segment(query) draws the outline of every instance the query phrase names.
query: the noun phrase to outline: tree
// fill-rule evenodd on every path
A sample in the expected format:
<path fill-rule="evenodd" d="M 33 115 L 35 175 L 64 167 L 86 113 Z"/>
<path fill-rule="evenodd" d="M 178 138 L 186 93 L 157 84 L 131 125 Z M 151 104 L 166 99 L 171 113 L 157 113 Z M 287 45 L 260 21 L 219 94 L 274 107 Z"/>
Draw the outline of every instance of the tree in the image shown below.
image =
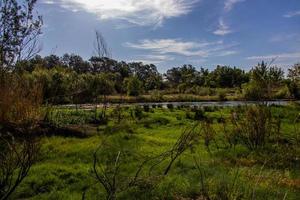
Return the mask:
<path fill-rule="evenodd" d="M 290 92 L 293 96 L 295 98 L 299 99 L 300 97 L 300 63 L 296 63 L 292 68 L 288 70 L 288 79 L 289 77 L 288 85 L 287 83 Z"/>
<path fill-rule="evenodd" d="M 0 67 L 5 70 L 10 70 L 16 62 L 24 59 L 26 60 L 34 56 L 40 49 L 38 45 L 37 38 L 41 33 L 42 17 L 40 16 L 35 17 L 33 13 L 34 7 L 37 1 L 38 0 L 1 0 L 0 3 Z"/>
<path fill-rule="evenodd" d="M 111 58 L 111 54 L 108 48 L 108 46 L 106 42 L 104 37 L 103 36 L 100 31 L 96 30 L 95 33 L 96 38 L 94 44 L 94 53 L 97 57 L 102 58 L 104 57 Z"/>
<path fill-rule="evenodd" d="M 153 64 L 145 65 L 141 62 L 137 62 L 135 63 L 129 63 L 129 65 L 132 71 L 136 76 L 142 83 L 143 84 L 143 88 L 147 91 L 151 90 L 158 89 L 161 87 L 162 83 L 162 78 L 158 71 L 157 72 L 157 67 L 154 65 Z"/>
<path fill-rule="evenodd" d="M 270 65 L 265 64 L 267 63 L 261 62 L 263 63 L 260 63 L 251 70 L 251 79 L 249 83 L 244 86 L 244 91 L 245 96 L 252 99 L 255 98 L 255 100 L 261 100 L 256 98 L 258 98 L 258 97 L 262 99 L 268 99 L 272 98 L 272 91 L 279 86 L 280 86 L 284 78 L 284 73 L 282 69 L 278 67 L 270 67 Z M 252 93 L 255 96 L 251 97 Z"/>
<path fill-rule="evenodd" d="M 142 88 L 142 82 L 135 76 L 133 76 L 131 77 L 126 80 L 127 84 L 127 94 L 130 96 L 139 96 L 141 94 Z"/>
<path fill-rule="evenodd" d="M 111 80 L 112 74 L 108 74 L 102 73 L 100 74 L 96 74 L 93 78 L 92 85 L 91 83 L 90 88 L 93 94 L 95 105 L 95 121 L 97 117 L 97 110 L 98 96 L 101 95 L 102 95 L 103 99 L 102 101 L 103 105 L 103 108 L 100 116 L 102 121 L 106 119 L 107 95 L 112 94 L 114 90 L 114 82 Z"/>
<path fill-rule="evenodd" d="M 176 87 L 180 85 L 181 85 L 181 89 L 183 86 L 183 90 L 185 90 L 184 88 L 190 87 L 191 86 L 195 84 L 198 76 L 199 76 L 200 73 L 191 65 L 184 65 L 181 67 L 169 69 L 165 75 L 165 76 L 171 86 L 172 87 Z"/>
<path fill-rule="evenodd" d="M 86 61 L 84 61 L 82 57 L 78 55 L 72 54 L 64 54 L 62 58 L 61 59 L 61 63 L 62 61 L 63 65 L 73 70 L 78 73 L 86 73 L 90 71 L 90 64 Z"/>
<path fill-rule="evenodd" d="M 46 56 L 44 59 L 45 65 L 47 66 L 44 66 L 48 69 L 51 69 L 55 67 L 62 66 L 63 66 L 63 64 L 60 59 L 59 56 L 52 54 L 53 55 Z"/>
<path fill-rule="evenodd" d="M 219 87 L 239 87 L 244 83 L 248 82 L 248 78 L 244 71 L 235 67 L 233 68 L 232 68 L 228 66 L 220 66 L 218 65 L 216 69 L 213 71 L 212 71 L 210 75 L 212 80 L 214 80 L 216 85 L 214 86 Z"/>

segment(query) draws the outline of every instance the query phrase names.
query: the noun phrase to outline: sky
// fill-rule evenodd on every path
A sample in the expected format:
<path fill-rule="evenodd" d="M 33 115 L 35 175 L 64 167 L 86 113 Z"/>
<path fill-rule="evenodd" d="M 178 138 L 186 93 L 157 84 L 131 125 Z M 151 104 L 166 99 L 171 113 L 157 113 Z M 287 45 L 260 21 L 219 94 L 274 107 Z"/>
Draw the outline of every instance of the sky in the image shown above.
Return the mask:
<path fill-rule="evenodd" d="M 239 67 L 248 70 L 262 60 L 270 62 L 275 58 L 274 64 L 286 68 L 300 61 L 300 0 L 38 0 L 37 12 L 43 16 L 44 24 L 40 40 L 42 45 L 42 55 L 72 53 L 78 54 L 87 59 L 93 56 L 93 44 L 95 40 L 95 30 L 100 31 L 104 37 L 112 54 L 112 58 L 129 62 L 135 61 L 155 64 L 160 72 L 164 72 L 168 69 L 186 64 L 191 64 L 198 68 L 203 67 L 212 69 L 219 65 L 227 65 Z"/>

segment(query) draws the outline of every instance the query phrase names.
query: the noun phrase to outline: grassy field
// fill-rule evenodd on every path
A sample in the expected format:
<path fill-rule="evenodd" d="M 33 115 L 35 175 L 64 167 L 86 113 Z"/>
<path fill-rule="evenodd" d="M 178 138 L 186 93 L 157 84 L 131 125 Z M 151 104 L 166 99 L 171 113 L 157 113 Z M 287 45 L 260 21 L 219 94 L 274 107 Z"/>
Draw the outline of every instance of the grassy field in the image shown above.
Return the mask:
<path fill-rule="evenodd" d="M 50 137 L 44 137 L 40 140 L 42 145 L 39 160 L 32 168 L 29 174 L 12 198 L 19 199 L 33 199 L 37 200 L 48 199 L 107 199 L 107 192 L 96 176 L 93 169 L 93 161 L 97 158 L 96 168 L 108 183 L 114 186 L 117 199 L 282 199 L 299 199 L 300 193 L 300 164 L 299 160 L 300 150 L 300 124 L 297 120 L 300 111 L 300 107 L 295 105 L 284 107 L 272 107 L 272 116 L 277 119 L 281 119 L 279 135 L 271 136 L 263 147 L 250 149 L 243 143 L 238 140 L 232 143 L 226 139 L 233 128 L 233 124 L 229 123 L 234 112 L 241 108 L 216 108 L 208 107 L 200 110 L 193 108 L 165 108 L 133 107 L 123 108 L 121 113 L 116 109 L 111 108 L 107 111 L 108 121 L 106 125 L 99 125 L 91 124 L 94 115 L 93 111 L 89 111 L 65 109 L 56 109 L 52 111 L 51 117 L 58 126 L 67 126 L 79 130 L 83 133 L 82 137 L 62 136 L 54 134 Z M 178 145 L 179 138 L 184 133 L 192 133 L 194 138 L 186 145 Z M 175 149 L 183 152 L 178 157 L 165 153 Z M 165 174 L 166 169 L 173 157 L 176 158 L 169 171 Z M 134 178 L 138 169 L 142 169 L 134 184 L 130 184 Z"/>

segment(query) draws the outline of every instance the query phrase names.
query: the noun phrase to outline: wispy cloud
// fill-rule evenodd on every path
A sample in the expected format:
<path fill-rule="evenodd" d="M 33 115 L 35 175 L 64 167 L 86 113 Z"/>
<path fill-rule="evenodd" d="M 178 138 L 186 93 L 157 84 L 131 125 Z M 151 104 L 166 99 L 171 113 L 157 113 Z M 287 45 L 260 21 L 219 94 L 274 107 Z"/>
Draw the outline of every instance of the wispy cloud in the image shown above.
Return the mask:
<path fill-rule="evenodd" d="M 131 24 L 142 26 L 147 26 L 151 25 L 158 26 L 162 25 L 165 20 L 170 18 L 177 17 L 188 14 L 192 9 L 195 4 L 201 0 L 58 0 L 55 2 L 67 9 L 74 11 L 83 10 L 90 13 L 94 14 L 101 20 L 117 19 L 125 21 Z M 43 0 L 49 3 L 49 2 L 53 3 L 53 0 Z"/>
<path fill-rule="evenodd" d="M 231 11 L 236 4 L 239 3 L 246 1 L 244 0 L 226 0 L 224 6 L 224 10 L 227 12 Z"/>
<path fill-rule="evenodd" d="M 167 61 L 171 61 L 175 59 L 173 56 L 167 55 L 139 55 L 138 57 L 137 55 L 135 59 L 131 59 L 130 62 L 142 62 L 146 64 L 157 64 L 162 63 Z"/>
<path fill-rule="evenodd" d="M 273 54 L 271 55 L 253 56 L 245 58 L 247 59 L 250 60 L 266 60 L 275 59 L 282 60 L 293 59 L 298 60 L 296 59 L 300 60 L 300 52 L 294 52 L 292 53 Z"/>
<path fill-rule="evenodd" d="M 289 33 L 291 34 L 285 33 L 287 34 L 278 34 L 271 37 L 269 41 L 272 42 L 282 42 L 292 40 L 298 42 L 300 42 L 300 34 L 296 33 Z"/>
<path fill-rule="evenodd" d="M 188 57 L 195 56 L 205 58 L 212 56 L 226 56 L 238 53 L 237 51 L 232 51 L 231 48 L 237 45 L 236 43 L 230 44 L 226 44 L 222 41 L 208 42 L 202 42 L 184 41 L 181 39 L 156 39 L 152 40 L 147 39 L 139 41 L 138 43 L 125 43 L 124 46 L 128 47 L 133 48 L 151 51 L 152 53 L 162 55 L 177 54 L 175 55 L 188 56 Z"/>
<path fill-rule="evenodd" d="M 223 19 L 224 18 L 220 18 L 219 21 L 218 29 L 213 32 L 215 35 L 219 35 L 223 36 L 229 34 L 233 32 L 227 24 L 226 25 Z"/>
<path fill-rule="evenodd" d="M 224 36 L 229 34 L 233 32 L 229 26 L 225 23 L 223 16 L 222 15 L 219 19 L 218 23 L 218 27 L 213 33 L 213 34 L 221 36 Z M 247 0 L 225 0 L 224 4 L 224 8 L 223 8 L 225 13 L 227 13 L 231 11 L 237 3 L 245 2 Z"/>
<path fill-rule="evenodd" d="M 298 11 L 291 11 L 284 15 L 283 16 L 283 17 L 288 18 L 295 17 L 296 16 L 300 16 L 300 10 L 296 10 Z"/>

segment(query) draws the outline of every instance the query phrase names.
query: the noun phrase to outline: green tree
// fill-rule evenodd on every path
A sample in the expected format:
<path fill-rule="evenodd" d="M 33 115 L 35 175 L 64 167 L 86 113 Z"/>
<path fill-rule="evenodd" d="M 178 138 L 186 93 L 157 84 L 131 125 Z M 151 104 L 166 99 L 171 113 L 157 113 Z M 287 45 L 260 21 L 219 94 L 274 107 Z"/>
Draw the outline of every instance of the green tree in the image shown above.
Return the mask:
<path fill-rule="evenodd" d="M 142 90 L 142 82 L 135 76 L 133 76 L 125 80 L 126 84 L 127 82 L 127 94 L 130 96 L 139 96 L 141 94 Z"/>
<path fill-rule="evenodd" d="M 289 79 L 287 83 L 288 88 L 290 92 L 293 96 L 294 98 L 299 99 L 300 97 L 300 63 L 296 63 L 292 68 L 288 70 L 288 77 Z"/>
<path fill-rule="evenodd" d="M 40 49 L 38 45 L 37 38 L 41 33 L 42 17 L 40 16 L 35 17 L 33 11 L 37 0 L 1 0 L 0 3 L 0 65 L 1 69 L 12 69 L 16 62 L 22 60 L 26 60 L 34 56 Z"/>

